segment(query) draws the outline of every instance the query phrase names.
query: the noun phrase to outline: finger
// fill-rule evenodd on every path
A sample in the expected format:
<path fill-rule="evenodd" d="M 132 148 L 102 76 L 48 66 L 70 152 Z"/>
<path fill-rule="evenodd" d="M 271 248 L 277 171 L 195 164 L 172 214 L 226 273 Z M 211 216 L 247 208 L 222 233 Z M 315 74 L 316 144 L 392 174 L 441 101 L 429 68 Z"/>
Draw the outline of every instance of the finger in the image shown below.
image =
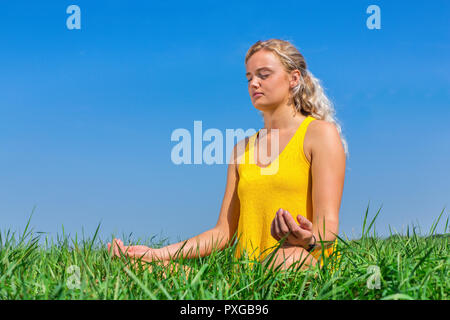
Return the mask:
<path fill-rule="evenodd" d="M 278 223 L 281 231 L 283 235 L 281 236 L 283 237 L 290 231 L 287 225 L 286 224 L 284 219 L 285 211 L 282 211 L 282 212 L 278 214 Z"/>
<path fill-rule="evenodd" d="M 270 228 L 271 236 L 275 238 L 274 227 L 274 220 L 272 220 Z"/>
<path fill-rule="evenodd" d="M 279 241 L 278 236 L 276 232 L 275 226 L 276 222 L 276 217 L 272 220 L 271 227 L 271 233 L 272 237 L 278 241 Z"/>
<path fill-rule="evenodd" d="M 287 220 L 291 219 L 292 221 L 293 219 L 290 213 L 286 210 L 284 210 L 280 216 L 281 219 L 284 225 L 286 225 L 287 230 L 288 231 L 284 233 L 284 236 L 288 234 L 288 235 L 285 242 L 287 245 L 293 245 L 297 244 L 298 240 L 296 236 L 295 237 L 294 232 L 298 226 L 297 227 L 295 221 L 293 226 L 287 223 Z"/>
<path fill-rule="evenodd" d="M 299 225 L 297 230 L 296 233 L 295 233 L 299 240 L 302 240 L 307 239 L 311 237 L 312 229 L 307 229 L 310 227 L 306 224 L 302 224 L 304 225 Z M 300 220 L 299 217 L 301 215 L 297 216 L 297 219 Z M 306 221 L 309 221 L 306 219 L 305 217 Z"/>
<path fill-rule="evenodd" d="M 119 241 L 119 247 L 122 249 L 126 248 L 125 247 L 122 240 L 120 238 Z"/>
<path fill-rule="evenodd" d="M 114 254 L 119 257 L 121 256 L 119 250 L 118 240 L 116 239 L 115 238 L 113 243 L 115 244 L 113 246 L 114 250 Z"/>
<path fill-rule="evenodd" d="M 117 256 L 117 248 L 116 239 L 114 238 L 112 243 L 112 247 L 114 255 L 115 256 Z"/>
<path fill-rule="evenodd" d="M 113 242 L 112 243 L 108 243 L 108 255 L 112 258 L 113 258 L 117 255 L 115 255 Z"/>
<path fill-rule="evenodd" d="M 282 211 L 284 209 L 280 208 L 279 208 L 276 213 L 274 220 L 273 219 L 274 227 L 275 239 L 278 241 L 280 241 L 282 237 L 282 233 L 280 227 L 278 219 L 279 215 Z"/>
<path fill-rule="evenodd" d="M 109 244 L 109 252 L 112 258 L 116 257 L 115 247 L 114 246 L 114 242 L 113 242 Z"/>
<path fill-rule="evenodd" d="M 283 217 L 286 224 L 291 232 L 291 234 L 294 238 L 298 239 L 299 235 L 300 235 L 299 231 L 300 227 L 299 226 L 295 221 L 290 213 L 286 214 L 284 214 Z"/>
<path fill-rule="evenodd" d="M 119 238 L 118 243 L 119 249 L 121 250 L 122 254 L 125 254 L 126 250 L 124 249 L 126 248 L 121 240 Z"/>
<path fill-rule="evenodd" d="M 120 248 L 118 248 L 120 252 L 121 255 L 126 257 L 128 252 L 127 253 L 126 247 L 121 240 L 119 240 L 119 244 L 118 247 Z"/>
<path fill-rule="evenodd" d="M 274 238 L 278 241 L 280 241 L 280 235 L 281 233 L 279 228 L 277 216 L 276 215 L 273 221 L 274 225 L 274 234 L 275 234 Z"/>
<path fill-rule="evenodd" d="M 313 225 L 308 219 L 301 215 L 297 215 L 297 219 L 301 227 L 310 231 L 312 230 Z"/>
<path fill-rule="evenodd" d="M 122 251 L 125 256 L 135 256 L 135 252 L 133 250 L 134 247 L 132 246 L 125 246 L 121 240 L 120 241 L 120 247 Z"/>

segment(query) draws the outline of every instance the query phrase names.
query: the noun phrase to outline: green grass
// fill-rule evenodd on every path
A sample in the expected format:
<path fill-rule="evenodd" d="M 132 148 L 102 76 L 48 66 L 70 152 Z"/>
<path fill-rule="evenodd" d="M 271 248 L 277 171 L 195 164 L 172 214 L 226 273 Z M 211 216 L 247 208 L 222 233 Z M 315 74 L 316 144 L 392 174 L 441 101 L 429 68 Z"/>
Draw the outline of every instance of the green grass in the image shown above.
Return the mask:
<path fill-rule="evenodd" d="M 233 256 L 233 246 L 204 258 L 177 261 L 191 267 L 192 271 L 186 280 L 182 272 L 169 274 L 167 278 L 162 278 L 163 268 L 156 265 L 153 272 L 125 268 L 124 262 L 118 259 L 111 259 L 104 244 L 97 238 L 98 228 L 92 238 L 86 240 L 70 239 L 66 236 L 58 237 L 56 243 L 45 238 L 45 244 L 39 245 L 41 235 L 28 230 L 29 221 L 23 233 L 18 235 L 9 231 L 0 233 L 0 299 L 233 299 L 286 299 L 448 299 L 450 286 L 448 217 L 444 220 L 441 213 L 427 234 L 423 235 L 416 234 L 416 228 L 408 228 L 406 234 L 393 233 L 386 239 L 378 238 L 373 229 L 377 214 L 369 223 L 366 209 L 361 239 L 352 240 L 340 237 L 338 245 L 342 256 L 339 264 L 334 266 L 334 273 L 329 268 L 336 261 L 333 257 L 325 262 L 325 267 L 306 270 L 269 270 L 259 263 L 252 270 L 246 260 L 236 260 Z M 380 271 L 378 287 L 371 272 L 374 268 Z M 163 242 L 148 241 L 144 244 L 154 247 L 162 246 Z M 436 232 L 443 229 L 442 235 Z"/>

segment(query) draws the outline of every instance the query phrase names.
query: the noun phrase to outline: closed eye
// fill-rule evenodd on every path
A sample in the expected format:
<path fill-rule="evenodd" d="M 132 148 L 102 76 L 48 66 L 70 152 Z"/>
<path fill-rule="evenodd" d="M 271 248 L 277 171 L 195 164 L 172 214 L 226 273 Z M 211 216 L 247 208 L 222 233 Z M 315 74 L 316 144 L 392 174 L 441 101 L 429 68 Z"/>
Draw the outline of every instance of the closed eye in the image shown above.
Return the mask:
<path fill-rule="evenodd" d="M 264 79 L 263 80 L 267 78 L 269 75 L 260 75 L 260 78 Z M 248 82 L 249 82 L 253 79 L 248 79 L 247 83 Z"/>

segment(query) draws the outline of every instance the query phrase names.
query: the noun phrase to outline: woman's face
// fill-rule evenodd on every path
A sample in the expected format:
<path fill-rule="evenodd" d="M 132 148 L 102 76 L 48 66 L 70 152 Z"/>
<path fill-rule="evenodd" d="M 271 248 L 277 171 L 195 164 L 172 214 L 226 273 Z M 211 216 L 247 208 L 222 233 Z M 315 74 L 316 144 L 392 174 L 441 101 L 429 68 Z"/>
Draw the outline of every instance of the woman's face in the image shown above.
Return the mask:
<path fill-rule="evenodd" d="M 272 52 L 262 49 L 253 54 L 247 62 L 246 67 L 246 75 L 248 82 L 248 89 L 253 104 L 258 110 L 263 111 L 271 110 L 283 103 L 288 103 L 290 88 L 295 85 L 294 78 L 290 80 L 289 74 L 285 72 L 283 66 L 277 57 Z M 257 92 L 263 93 L 260 95 L 253 95 Z"/>

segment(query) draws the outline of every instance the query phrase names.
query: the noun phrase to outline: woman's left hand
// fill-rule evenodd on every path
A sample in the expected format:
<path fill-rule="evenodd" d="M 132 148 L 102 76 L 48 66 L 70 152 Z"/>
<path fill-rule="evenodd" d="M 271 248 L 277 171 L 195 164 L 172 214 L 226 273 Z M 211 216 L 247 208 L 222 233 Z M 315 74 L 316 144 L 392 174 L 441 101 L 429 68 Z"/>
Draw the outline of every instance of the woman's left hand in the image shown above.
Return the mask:
<path fill-rule="evenodd" d="M 312 229 L 313 225 L 309 220 L 301 215 L 297 215 L 297 219 L 299 223 L 298 225 L 288 211 L 280 208 L 277 212 L 275 217 L 272 222 L 271 227 L 271 234 L 278 242 L 289 233 L 290 233 L 287 238 L 283 245 L 284 246 L 300 246 L 306 249 L 312 241 L 313 234 Z"/>

